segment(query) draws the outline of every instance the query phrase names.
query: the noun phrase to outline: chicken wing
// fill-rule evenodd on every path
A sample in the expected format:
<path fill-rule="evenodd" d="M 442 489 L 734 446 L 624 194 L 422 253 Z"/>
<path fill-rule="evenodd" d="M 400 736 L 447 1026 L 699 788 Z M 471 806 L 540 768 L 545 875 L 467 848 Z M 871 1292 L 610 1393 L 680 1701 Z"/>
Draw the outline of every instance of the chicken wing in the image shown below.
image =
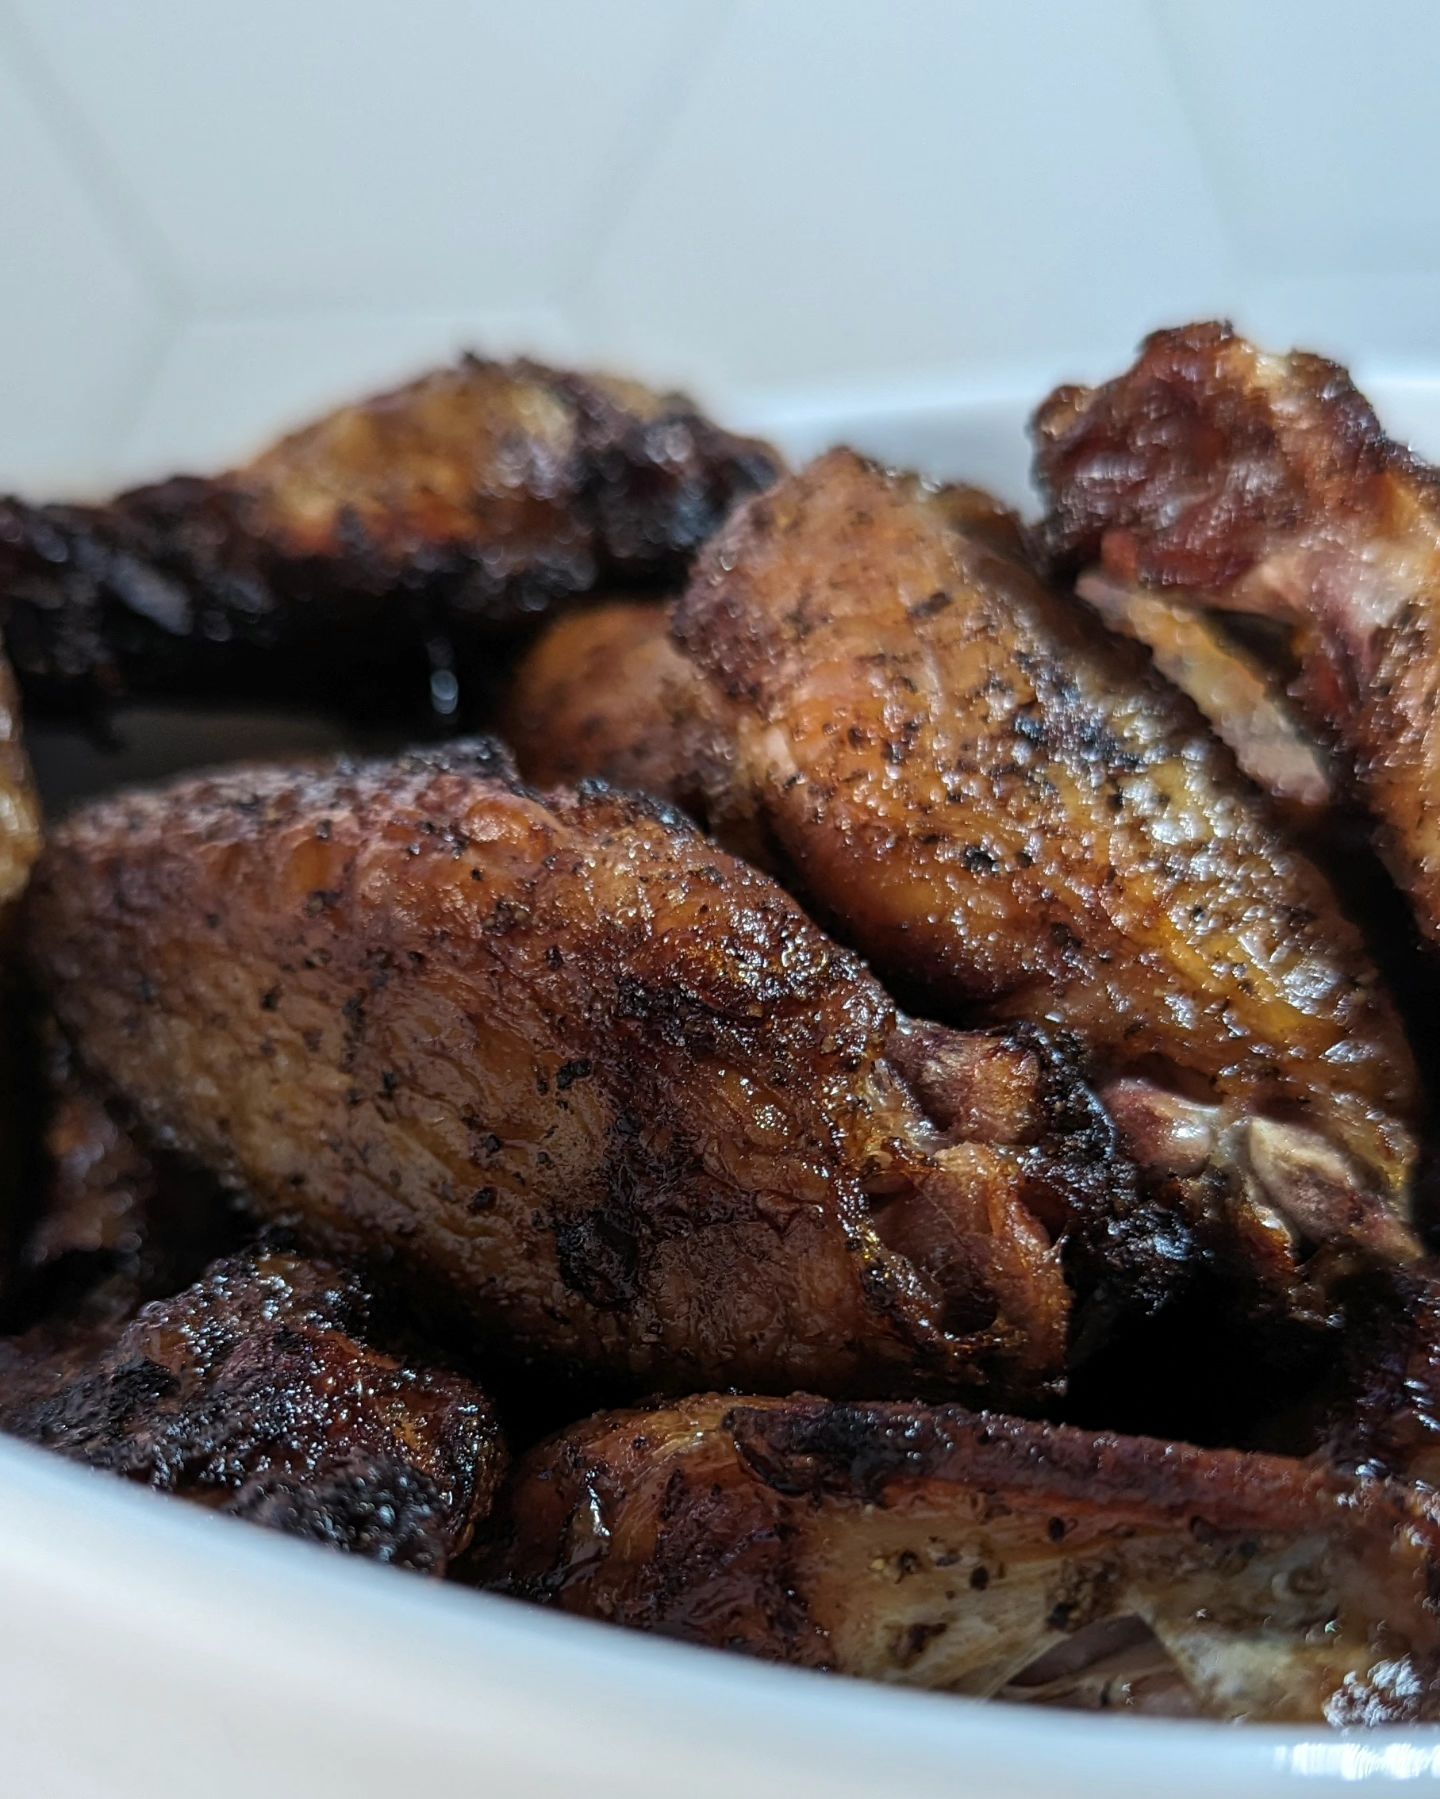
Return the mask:
<path fill-rule="evenodd" d="M 322 1244 L 385 1259 L 422 1299 L 517 1358 L 635 1390 L 733 1383 L 832 1390 L 994 1390 L 1032 1401 L 1064 1367 L 1072 1281 L 1099 1305 L 1146 1303 L 1185 1244 L 1136 1194 L 1106 1116 L 1041 1040 L 900 1024 L 883 990 L 768 879 L 729 858 L 667 809 L 597 787 L 541 797 L 516 785 L 496 751 L 482 745 L 322 774 L 244 770 L 98 804 L 60 827 L 40 868 L 31 916 L 35 960 L 77 1050 L 159 1136 L 215 1168 L 264 1214 L 294 1221 Z"/>
<path fill-rule="evenodd" d="M 1338 748 L 1359 796 L 1377 823 L 1380 847 L 1428 935 L 1440 937 L 1440 629 L 1435 572 L 1440 565 L 1440 491 L 1433 471 L 1385 436 L 1372 410 L 1339 367 L 1311 354 L 1263 354 L 1223 324 L 1202 324 L 1152 334 L 1133 369 L 1100 388 L 1059 388 L 1035 415 L 1036 473 L 1050 506 L 1040 540 L 1057 565 L 1100 568 L 1112 579 L 1164 591 L 1179 600 L 1282 620 L 1293 629 L 1297 699 L 1314 729 Z"/>
<path fill-rule="evenodd" d="M 572 783 L 596 774 L 616 785 L 670 799 L 698 817 L 704 817 L 720 779 L 706 777 L 709 763 L 723 754 L 718 717 L 695 670 L 672 642 L 668 607 L 622 599 L 587 607 L 553 621 L 520 661 L 512 676 L 498 728 L 526 780 L 543 787 Z"/>
<path fill-rule="evenodd" d="M 608 577 L 671 582 L 735 500 L 772 480 L 779 464 L 767 446 L 721 432 L 680 395 L 661 395 L 632 382 L 467 358 L 397 391 L 342 409 L 283 440 L 247 465 L 213 478 L 182 477 L 132 491 L 101 507 L 0 502 L 0 580 L 12 653 L 27 691 L 43 701 L 85 705 L 120 693 L 289 697 L 401 719 L 430 705 L 443 718 L 461 711 L 468 650 Z"/>
<path fill-rule="evenodd" d="M 1038 1020 L 1079 1040 L 1134 1151 L 1265 1286 L 1324 1314 L 1330 1273 L 1351 1259 L 1405 1260 L 1416 1252 L 1408 1220 L 1416 1075 L 1397 1018 L 1358 937 L 1316 869 L 1289 846 L 1195 712 L 1134 647 L 1115 639 L 1038 581 L 993 502 L 968 490 L 935 491 L 839 450 L 745 506 L 705 553 L 675 615 L 676 639 L 706 680 L 732 751 L 730 807 L 748 806 L 792 885 L 905 996 L 965 1017 Z"/>
<path fill-rule="evenodd" d="M 1427 1498 L 1377 1482 L 1359 1483 L 1295 1461 L 1103 1435 L 944 1408 L 704 1396 L 665 1409 L 607 1414 L 570 1428 L 521 1462 L 476 1579 L 564 1610 L 783 1662 L 967 1694 L 1272 1721 L 1395 1722 L 1437 1717 L 1437 1613 L 1434 1586 L 1440 1520 Z"/>
<path fill-rule="evenodd" d="M 504 1470 L 505 1451 L 487 1400 L 472 1381 L 427 1361 L 378 1326 L 371 1297 L 350 1272 L 271 1247 L 221 1260 L 183 1293 L 153 1302 L 103 1348 L 60 1349 L 51 1366 L 0 1396 L 0 1428 L 81 1462 L 279 1530 L 380 1560 L 442 1575 L 489 1510 Z"/>

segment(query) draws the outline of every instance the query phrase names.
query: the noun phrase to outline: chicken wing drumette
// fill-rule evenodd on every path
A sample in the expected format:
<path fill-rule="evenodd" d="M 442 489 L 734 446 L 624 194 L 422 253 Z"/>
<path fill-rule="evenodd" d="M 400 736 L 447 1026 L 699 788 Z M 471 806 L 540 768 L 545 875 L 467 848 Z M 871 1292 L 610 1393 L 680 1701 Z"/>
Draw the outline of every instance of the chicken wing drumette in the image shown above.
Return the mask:
<path fill-rule="evenodd" d="M 850 1391 L 992 1389 L 1031 1399 L 1052 1386 L 1065 1362 L 1073 1286 L 1097 1306 L 1145 1302 L 1184 1245 L 1137 1197 L 1105 1116 L 1038 1034 L 958 1033 L 897 1020 L 891 1002 L 853 957 L 826 939 L 783 892 L 657 805 L 597 788 L 539 796 L 517 786 L 493 750 L 478 748 L 324 773 L 238 772 L 98 804 L 60 827 L 40 872 L 31 917 L 35 958 L 78 1053 L 161 1137 L 219 1172 L 257 1207 L 346 1252 L 380 1257 L 424 1299 L 521 1359 L 640 1390 L 728 1383 Z"/>
<path fill-rule="evenodd" d="M 1200 324 L 1153 334 L 1132 369 L 1100 388 L 1059 388 L 1039 410 L 1034 424 L 1037 478 L 1050 503 L 1040 540 L 1058 566 L 1096 569 L 1113 583 L 1153 591 L 1175 600 L 1278 620 L 1292 632 L 1293 691 L 1312 728 L 1331 744 L 1378 828 L 1380 846 L 1426 933 L 1440 937 L 1440 611 L 1440 492 L 1434 472 L 1385 435 L 1371 408 L 1338 366 L 1310 354 L 1264 354 L 1222 324 Z"/>
<path fill-rule="evenodd" d="M 632 382 L 469 358 L 394 392 L 343 408 L 278 443 L 247 465 L 212 478 L 181 477 L 125 493 L 103 507 L 0 501 L 0 591 L 13 655 L 26 690 L 42 701 L 85 706 L 122 693 L 289 697 L 401 720 L 429 705 L 446 717 L 460 709 L 470 650 L 606 578 L 672 583 L 736 499 L 768 483 L 779 465 L 769 447 L 722 432 L 681 396 L 659 394 Z"/>
<path fill-rule="evenodd" d="M 1378 1482 L 1356 1482 L 1295 1461 L 1084 1432 L 945 1408 L 703 1396 L 663 1409 L 603 1414 L 534 1449 L 520 1466 L 476 1579 L 571 1612 L 800 1665 L 970 1694 L 1237 1719 L 1382 1723 L 1435 1718 L 1439 1638 L 1434 1579 L 1440 1524 L 1428 1498 Z"/>

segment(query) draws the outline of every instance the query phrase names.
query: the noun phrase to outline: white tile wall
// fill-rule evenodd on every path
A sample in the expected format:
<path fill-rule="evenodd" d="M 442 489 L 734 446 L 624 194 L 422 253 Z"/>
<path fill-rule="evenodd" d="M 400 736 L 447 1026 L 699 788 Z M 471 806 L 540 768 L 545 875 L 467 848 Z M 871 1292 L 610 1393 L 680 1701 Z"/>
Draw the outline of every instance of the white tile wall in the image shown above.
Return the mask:
<path fill-rule="evenodd" d="M 1154 322 L 1221 309 L 1274 341 L 1312 340 L 1372 372 L 1440 371 L 1440 5 L 1424 0 L 888 0 L 123 0 L 0 0 L 0 484 L 72 489 L 235 456 L 307 410 L 471 344 L 604 362 L 694 384 L 738 421 L 789 422 L 799 442 L 826 435 L 829 414 L 872 423 L 892 402 L 1037 392 L 1057 376 L 1104 371 Z"/>

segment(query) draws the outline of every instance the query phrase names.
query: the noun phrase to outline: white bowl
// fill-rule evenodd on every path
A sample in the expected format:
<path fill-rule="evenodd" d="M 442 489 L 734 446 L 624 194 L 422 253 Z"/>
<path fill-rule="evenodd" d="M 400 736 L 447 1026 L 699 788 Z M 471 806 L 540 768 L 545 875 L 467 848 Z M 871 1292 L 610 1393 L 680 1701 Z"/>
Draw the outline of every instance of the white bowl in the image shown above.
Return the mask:
<path fill-rule="evenodd" d="M 1440 1729 L 1344 1734 L 1042 1712 L 849 1682 L 658 1641 L 382 1569 L 240 1525 L 0 1439 L 0 1794 L 18 1799 L 253 1799 L 260 1793 L 319 1799 L 528 1799 L 555 1792 L 595 1799 L 794 1799 L 796 1793 L 855 1799 L 944 1791 L 987 1799 L 1247 1798 L 1352 1793 L 1357 1782 L 1440 1781 Z M 1023 395 L 818 405 L 760 421 L 799 456 L 836 439 L 951 477 L 968 476 L 1021 498 L 1026 460 L 1022 423 L 1045 378 Z M 1440 382 L 1370 376 L 1365 383 L 1398 434 L 1440 448 Z"/>

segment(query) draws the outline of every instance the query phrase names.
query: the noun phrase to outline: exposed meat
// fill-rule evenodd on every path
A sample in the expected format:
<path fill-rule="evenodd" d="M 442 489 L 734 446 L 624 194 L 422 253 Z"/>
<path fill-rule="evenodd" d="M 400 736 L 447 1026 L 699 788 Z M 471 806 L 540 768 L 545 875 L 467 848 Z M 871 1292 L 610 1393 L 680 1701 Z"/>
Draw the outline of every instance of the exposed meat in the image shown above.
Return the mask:
<path fill-rule="evenodd" d="M 343 408 L 278 443 L 249 464 L 213 478 L 181 477 L 126 493 L 103 507 L 0 502 L 0 580 L 12 653 L 28 693 L 50 703 L 89 705 L 119 694 L 286 696 L 374 716 L 457 715 L 476 647 L 606 578 L 671 582 L 736 499 L 772 480 L 779 463 L 767 446 L 721 432 L 680 395 L 661 395 L 632 382 L 560 372 L 529 362 L 499 363 L 467 358 L 394 392 Z"/>
<path fill-rule="evenodd" d="M 1038 1036 L 979 1052 L 1008 1062 L 1009 1111 L 982 1096 L 958 1033 L 899 1028 L 891 1001 L 850 955 L 827 940 L 771 881 L 731 859 L 665 808 L 595 787 L 541 797 L 514 784 L 496 751 L 481 745 L 323 774 L 245 770 L 98 804 L 60 827 L 40 871 L 31 918 L 36 963 L 77 1049 L 158 1135 L 216 1169 L 257 1207 L 348 1253 L 378 1255 L 425 1300 L 515 1357 L 633 1390 L 747 1382 L 752 1387 L 1005 1392 L 1029 1401 L 1052 1386 L 1064 1364 L 1073 1280 L 1098 1306 L 1149 1304 L 1184 1243 L 1136 1198 L 1104 1113 Z"/>
<path fill-rule="evenodd" d="M 283 1531 L 366 1556 L 438 1574 L 467 1546 L 476 1524 L 487 1513 L 504 1470 L 505 1453 L 488 1401 L 470 1380 L 430 1362 L 378 1324 L 370 1296 L 351 1273 L 332 1265 L 270 1248 L 215 1262 L 196 1284 L 171 1298 L 154 1301 L 105 1346 L 62 1353 L 44 1377 L 0 1393 L 0 1428 L 74 1459 Z"/>
<path fill-rule="evenodd" d="M 707 681 L 733 753 L 731 807 L 747 805 L 794 886 L 895 985 L 953 1016 L 1038 1020 L 1084 1045 L 1108 1103 L 1137 1155 L 1254 1279 L 1298 1309 L 1326 1315 L 1333 1276 L 1356 1259 L 1405 1260 L 1416 1252 L 1408 1221 L 1416 1078 L 1400 1025 L 1358 937 L 1316 869 L 1290 846 L 1193 709 L 1139 654 L 1038 581 L 992 503 L 965 490 L 938 493 L 839 450 L 747 505 L 707 550 L 676 613 L 676 638 Z"/>
<path fill-rule="evenodd" d="M 1358 794 L 1377 822 L 1380 846 L 1426 933 L 1440 936 L 1440 727 L 1437 704 L 1440 495 L 1433 471 L 1385 436 L 1372 410 L 1338 366 L 1312 355 L 1267 356 L 1222 324 L 1201 324 L 1151 335 L 1132 369 L 1099 389 L 1061 388 L 1039 409 L 1035 422 L 1037 476 L 1051 507 L 1041 537 L 1052 559 L 1066 566 L 1098 565 L 1113 580 L 1164 590 L 1179 601 L 1280 619 L 1293 629 L 1297 700 L 1311 724 L 1339 749 Z"/>
<path fill-rule="evenodd" d="M 1194 701 L 1218 736 L 1231 747 L 1243 772 L 1277 801 L 1287 819 L 1301 829 L 1321 826 L 1335 799 L 1333 775 L 1325 751 L 1304 728 L 1284 694 L 1283 683 L 1258 655 L 1226 631 L 1223 620 L 1140 586 L 1124 586 L 1095 571 L 1082 575 L 1076 589 L 1109 626 L 1146 645 L 1161 673 Z"/>
<path fill-rule="evenodd" d="M 1437 1621 L 1434 1581 L 1440 1522 L 1428 1498 L 1379 1482 L 1357 1482 L 1296 1461 L 1094 1434 L 943 1407 L 706 1397 L 658 1410 L 611 1413 L 572 1427 L 522 1461 L 486 1558 L 473 1572 L 504 1590 L 586 1615 L 784 1662 L 977 1695 L 1115 1703 L 1229 1719 L 1382 1723 L 1436 1717 Z M 1115 1655 L 1145 1645 L 1145 1663 L 1116 1670 Z M 1104 1673 L 1077 1695 L 1096 1661 Z"/>

